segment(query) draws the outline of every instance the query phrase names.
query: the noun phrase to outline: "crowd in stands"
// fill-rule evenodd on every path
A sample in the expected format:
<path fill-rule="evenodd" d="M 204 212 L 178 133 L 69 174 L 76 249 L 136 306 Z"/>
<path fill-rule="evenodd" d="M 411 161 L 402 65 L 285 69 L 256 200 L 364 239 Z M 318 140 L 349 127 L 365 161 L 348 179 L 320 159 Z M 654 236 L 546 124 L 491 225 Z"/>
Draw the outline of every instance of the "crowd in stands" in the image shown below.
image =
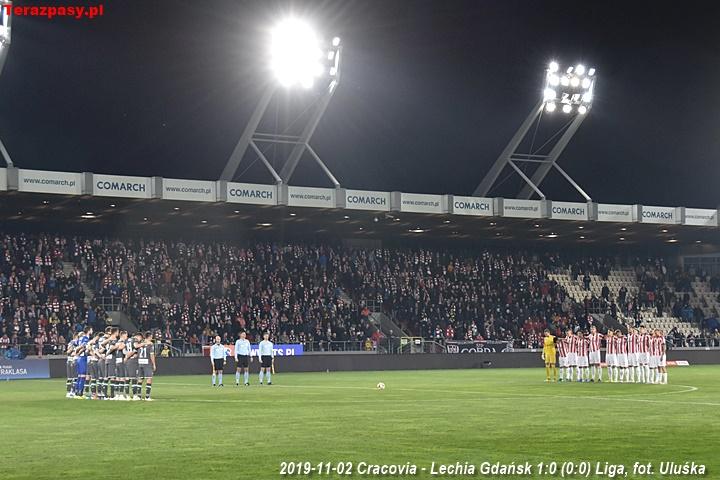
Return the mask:
<path fill-rule="evenodd" d="M 661 259 L 632 260 L 642 292 L 632 297 L 624 286 L 617 293 L 603 287 L 601 298 L 590 297 L 576 304 L 559 284 L 548 278 L 548 273 L 569 272 L 589 289 L 590 273 L 606 280 L 617 258 L 480 249 L 469 251 L 422 248 L 355 249 L 334 244 L 190 242 L 162 240 L 71 238 L 49 235 L 2 235 L 0 245 L 0 347 L 19 344 L 51 344 L 38 350 L 48 354 L 61 351 L 71 334 L 86 324 L 104 327 L 105 315 L 100 307 L 109 298 L 143 330 L 155 329 L 165 342 L 179 340 L 197 349 L 217 333 L 229 344 L 244 330 L 253 341 L 267 329 L 278 343 L 330 344 L 352 341 L 372 349 L 382 337 L 364 303 L 377 304 L 409 334 L 443 342 L 449 340 L 515 340 L 517 346 L 539 347 L 545 327 L 557 333 L 567 328 L 588 328 L 593 304 L 631 314 L 642 308 L 682 308 L 687 299 L 676 299 L 666 286 L 667 270 Z M 87 306 L 80 279 L 95 292 L 95 305 Z"/>
<path fill-rule="evenodd" d="M 31 345 L 36 353 L 63 353 L 65 345 L 75 332 L 80 330 L 87 324 L 95 326 L 98 322 L 98 314 L 105 320 L 102 314 L 84 303 L 85 296 L 80 281 L 80 271 L 76 268 L 66 274 L 62 262 L 67 246 L 67 240 L 58 236 L 44 235 L 35 236 L 21 235 L 0 235 L 0 349 L 5 349 L 12 345 Z"/>

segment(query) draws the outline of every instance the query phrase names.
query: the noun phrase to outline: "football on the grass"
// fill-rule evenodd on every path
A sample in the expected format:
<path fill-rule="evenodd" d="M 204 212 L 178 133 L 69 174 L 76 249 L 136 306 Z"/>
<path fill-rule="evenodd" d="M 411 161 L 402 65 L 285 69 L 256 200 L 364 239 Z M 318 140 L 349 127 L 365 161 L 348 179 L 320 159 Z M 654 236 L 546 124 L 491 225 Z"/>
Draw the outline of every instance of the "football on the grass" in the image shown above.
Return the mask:
<path fill-rule="evenodd" d="M 379 382 L 377 385 L 377 389 L 382 390 L 386 389 L 385 388 L 385 384 L 383 382 Z"/>

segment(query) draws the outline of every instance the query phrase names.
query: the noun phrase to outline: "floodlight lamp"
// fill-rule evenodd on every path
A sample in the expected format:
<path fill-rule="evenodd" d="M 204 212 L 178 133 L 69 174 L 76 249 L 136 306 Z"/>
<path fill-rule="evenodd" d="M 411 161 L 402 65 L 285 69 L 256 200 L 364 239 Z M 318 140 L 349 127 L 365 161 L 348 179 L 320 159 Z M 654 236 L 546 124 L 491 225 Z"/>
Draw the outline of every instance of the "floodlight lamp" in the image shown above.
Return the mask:
<path fill-rule="evenodd" d="M 592 76 L 594 75 L 596 70 L 594 69 L 596 68 L 590 68 L 588 72 L 588 76 Z"/>
<path fill-rule="evenodd" d="M 318 36 L 308 24 L 299 19 L 291 18 L 281 22 L 273 29 L 271 37 L 270 62 L 271 68 L 279 82 L 284 86 L 291 87 L 298 84 L 306 88 L 310 88 L 316 78 L 322 74 L 323 70 L 322 60 L 323 54 Z"/>
<path fill-rule="evenodd" d="M 557 74 L 552 74 L 548 76 L 548 83 L 552 86 L 556 86 L 559 84 L 560 80 L 560 79 Z"/>
<path fill-rule="evenodd" d="M 582 97 L 582 101 L 585 103 L 590 103 L 592 102 L 592 98 L 593 96 L 592 91 L 587 91 L 589 92 L 584 93 Z"/>
<path fill-rule="evenodd" d="M 587 77 L 582 79 L 581 85 L 583 89 L 587 89 L 589 88 L 591 84 L 591 80 Z"/>
<path fill-rule="evenodd" d="M 570 85 L 573 87 L 578 87 L 580 83 L 580 81 L 578 77 L 574 76 L 570 79 Z"/>
<path fill-rule="evenodd" d="M 573 69 L 572 65 L 571 67 L 568 67 L 568 69 L 566 71 L 567 74 L 571 74 L 573 70 Z"/>
<path fill-rule="evenodd" d="M 587 107 L 583 105 L 582 105 L 578 107 L 578 113 L 582 115 L 586 114 L 587 112 Z"/>
<path fill-rule="evenodd" d="M 568 86 L 570 82 L 567 76 L 564 76 L 560 78 L 560 82 L 562 86 Z"/>
<path fill-rule="evenodd" d="M 341 41 L 339 37 L 334 37 L 332 40 L 332 45 L 333 47 L 337 47 L 339 46 Z"/>
<path fill-rule="evenodd" d="M 554 73 L 558 71 L 559 69 L 559 65 L 557 62 L 553 61 L 551 61 L 548 68 L 550 72 Z"/>
<path fill-rule="evenodd" d="M 547 101 L 555 100 L 557 93 L 554 89 L 550 88 L 546 88 L 544 91 L 544 100 Z"/>
<path fill-rule="evenodd" d="M 562 106 L 562 111 L 567 114 L 571 113 L 572 109 L 571 105 L 567 104 L 566 104 Z"/>
<path fill-rule="evenodd" d="M 547 112 L 550 113 L 554 112 L 556 109 L 556 104 L 553 102 L 548 102 L 545 107 Z"/>
<path fill-rule="evenodd" d="M 580 76 L 584 75 L 585 71 L 585 66 L 581 64 L 578 64 L 575 68 L 575 70 L 576 74 Z"/>

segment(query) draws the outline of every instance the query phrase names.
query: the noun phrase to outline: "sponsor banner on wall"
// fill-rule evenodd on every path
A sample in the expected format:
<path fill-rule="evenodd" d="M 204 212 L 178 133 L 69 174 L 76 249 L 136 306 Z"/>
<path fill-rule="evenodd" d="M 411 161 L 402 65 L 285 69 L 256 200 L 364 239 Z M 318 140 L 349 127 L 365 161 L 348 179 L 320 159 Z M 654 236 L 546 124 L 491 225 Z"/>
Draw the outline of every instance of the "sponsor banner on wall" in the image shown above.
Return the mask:
<path fill-rule="evenodd" d="M 550 207 L 550 219 L 573 220 L 589 220 L 588 204 L 584 203 L 566 202 L 562 202 L 552 201 Z"/>
<path fill-rule="evenodd" d="M 417 194 L 413 193 L 401 193 L 400 206 L 400 210 L 403 212 L 420 213 L 445 213 L 443 206 L 442 196 L 440 195 Z"/>
<path fill-rule="evenodd" d="M 335 190 L 327 188 L 303 187 L 288 186 L 288 206 L 325 208 L 336 208 L 335 195 Z"/>
<path fill-rule="evenodd" d="M 261 205 L 277 205 L 277 185 L 272 185 L 227 182 L 227 202 L 234 203 L 239 203 Z"/>
<path fill-rule="evenodd" d="M 506 217 L 525 218 L 541 218 L 542 214 L 541 201 L 537 200 L 503 199 L 502 204 L 503 209 L 502 216 Z"/>
<path fill-rule="evenodd" d="M 634 205 L 612 204 L 603 204 L 599 203 L 597 206 L 597 221 L 610 222 L 633 222 L 635 221 L 633 213 Z"/>
<path fill-rule="evenodd" d="M 0 358 L 0 380 L 32 379 L 45 378 L 50 378 L 49 367 L 49 360 L 45 359 L 12 359 Z"/>
<path fill-rule="evenodd" d="M 640 206 L 640 219 L 641 223 L 662 224 L 674 224 L 679 223 L 678 209 L 675 207 L 649 206 L 644 206 Z"/>
<path fill-rule="evenodd" d="M 0 168 L 0 191 L 6 191 L 7 189 L 7 169 L 5 168 Z"/>
<path fill-rule="evenodd" d="M 685 225 L 700 226 L 718 226 L 718 221 L 717 210 L 707 209 L 685 208 L 685 218 L 684 223 Z"/>
<path fill-rule="evenodd" d="M 148 177 L 126 176 L 121 176 L 98 174 L 93 174 L 93 195 L 98 196 L 137 198 L 147 199 L 151 198 L 151 179 Z"/>
<path fill-rule="evenodd" d="M 345 208 L 357 210 L 371 210 L 390 211 L 390 192 L 369 191 L 361 190 L 345 190 Z"/>
<path fill-rule="evenodd" d="M 502 341 L 446 341 L 447 353 L 455 354 L 470 353 L 491 353 L 512 352 L 513 350 L 512 342 Z"/>
<path fill-rule="evenodd" d="M 162 199 L 207 202 L 212 202 L 216 201 L 216 183 L 212 181 L 204 181 L 180 179 L 176 179 L 162 178 Z"/>
<path fill-rule="evenodd" d="M 493 199 L 489 198 L 478 197 L 452 196 L 452 202 L 453 214 L 462 215 L 485 216 L 493 216 L 494 212 L 493 205 Z"/>
<path fill-rule="evenodd" d="M 82 187 L 81 183 L 82 173 L 59 172 L 35 170 L 18 169 L 18 190 L 24 192 L 47 193 L 55 194 L 78 195 L 82 194 Z"/>
<path fill-rule="evenodd" d="M 304 354 L 304 346 L 301 344 L 275 344 L 273 350 L 275 356 L 299 356 Z M 224 345 L 226 351 L 226 355 L 230 357 L 235 357 L 234 344 L 230 345 Z M 251 344 L 251 356 L 256 357 L 258 356 L 258 344 Z M 210 346 L 203 346 L 203 356 L 210 356 Z"/>

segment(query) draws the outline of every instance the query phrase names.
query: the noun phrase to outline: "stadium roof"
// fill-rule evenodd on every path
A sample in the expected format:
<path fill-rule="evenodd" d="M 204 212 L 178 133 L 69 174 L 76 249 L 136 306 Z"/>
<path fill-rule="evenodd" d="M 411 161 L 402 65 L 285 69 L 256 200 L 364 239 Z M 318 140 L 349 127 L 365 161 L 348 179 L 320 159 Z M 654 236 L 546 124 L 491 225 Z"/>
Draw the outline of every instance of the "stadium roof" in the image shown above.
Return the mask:
<path fill-rule="evenodd" d="M 67 231 L 108 235 L 139 234 L 146 236 L 181 233 L 184 238 L 196 237 L 270 236 L 277 238 L 310 237 L 353 238 L 401 241 L 405 239 L 456 242 L 486 241 L 510 246 L 532 242 L 544 245 L 650 248 L 690 247 L 690 251 L 699 253 L 718 246 L 718 228 L 672 224 L 648 224 L 633 222 L 572 221 L 544 218 L 537 219 L 490 216 L 485 217 L 451 214 L 429 214 L 392 211 L 351 210 L 344 208 L 320 208 L 252 205 L 223 202 L 197 202 L 157 199 L 137 199 L 83 195 L 76 196 L 9 191 L 0 193 L 0 215 L 4 225 L 36 231 Z"/>

